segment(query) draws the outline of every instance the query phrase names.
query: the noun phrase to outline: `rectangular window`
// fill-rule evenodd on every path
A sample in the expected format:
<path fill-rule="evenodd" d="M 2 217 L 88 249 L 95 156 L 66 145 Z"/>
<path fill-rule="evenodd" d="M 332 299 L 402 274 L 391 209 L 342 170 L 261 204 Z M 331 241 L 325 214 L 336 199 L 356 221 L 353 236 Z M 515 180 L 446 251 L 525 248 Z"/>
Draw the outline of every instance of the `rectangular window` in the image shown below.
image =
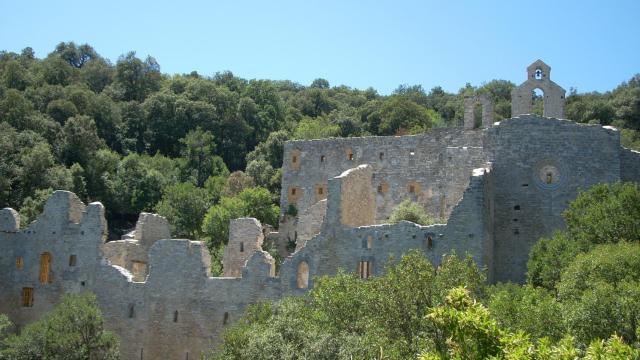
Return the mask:
<path fill-rule="evenodd" d="M 323 189 L 324 188 L 320 187 L 318 189 L 318 194 L 321 195 L 323 194 Z"/>
<path fill-rule="evenodd" d="M 39 279 L 42 284 L 50 283 L 51 279 L 50 278 L 50 270 L 51 258 L 51 254 L 47 252 L 41 254 L 40 268 L 40 272 Z"/>
<path fill-rule="evenodd" d="M 17 256 L 16 259 L 16 269 L 18 270 L 22 270 L 24 265 L 23 261 L 23 257 L 19 256 Z"/>
<path fill-rule="evenodd" d="M 360 261 L 358 267 L 358 273 L 360 278 L 363 279 L 368 279 L 371 275 L 371 262 L 369 261 Z"/>
<path fill-rule="evenodd" d="M 379 154 L 379 160 L 383 160 L 384 156 L 384 154 L 385 153 L 381 152 Z"/>
<path fill-rule="evenodd" d="M 325 161 L 325 156 L 323 155 L 320 156 L 320 161 L 321 163 Z"/>
<path fill-rule="evenodd" d="M 69 260 L 69 265 L 70 267 L 74 267 L 76 266 L 76 262 L 77 260 L 76 255 L 70 255 Z"/>
<path fill-rule="evenodd" d="M 240 242 L 240 252 L 244 252 L 244 243 L 242 242 Z"/>
<path fill-rule="evenodd" d="M 24 287 L 26 288 L 22 288 L 22 306 L 25 307 L 32 307 L 33 305 L 33 288 L 32 288 Z"/>

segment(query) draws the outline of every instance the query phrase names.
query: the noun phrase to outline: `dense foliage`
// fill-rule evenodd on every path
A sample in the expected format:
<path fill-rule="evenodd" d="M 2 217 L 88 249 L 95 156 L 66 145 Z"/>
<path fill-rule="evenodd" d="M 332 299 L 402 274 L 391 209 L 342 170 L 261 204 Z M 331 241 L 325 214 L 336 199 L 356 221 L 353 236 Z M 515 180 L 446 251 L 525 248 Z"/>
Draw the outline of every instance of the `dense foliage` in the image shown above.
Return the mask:
<path fill-rule="evenodd" d="M 316 278 L 314 287 L 306 297 L 291 297 L 274 304 L 264 303 L 251 307 L 243 319 L 226 331 L 222 347 L 213 357 L 217 359 L 340 359 L 344 358 L 365 359 L 531 359 L 640 359 L 640 226 L 640 190 L 636 184 L 618 183 L 597 185 L 579 195 L 564 214 L 569 227 L 554 236 L 561 244 L 542 239 L 532 250 L 529 265 L 529 283 L 487 285 L 483 273 L 470 258 L 461 259 L 454 254 L 443 258 L 439 267 L 433 267 L 420 252 L 410 252 L 396 263 L 390 262 L 383 275 L 365 280 L 344 272 L 332 277 L 323 276 Z"/>
<path fill-rule="evenodd" d="M 33 359 L 55 359 L 76 360 L 91 359 L 102 360 L 119 358 L 119 339 L 112 333 L 104 330 L 102 314 L 98 307 L 95 295 L 88 293 L 66 295 L 54 310 L 39 320 L 24 327 L 19 335 L 11 334 L 11 324 L 4 315 L 0 314 L 0 359 L 24 360 Z"/>

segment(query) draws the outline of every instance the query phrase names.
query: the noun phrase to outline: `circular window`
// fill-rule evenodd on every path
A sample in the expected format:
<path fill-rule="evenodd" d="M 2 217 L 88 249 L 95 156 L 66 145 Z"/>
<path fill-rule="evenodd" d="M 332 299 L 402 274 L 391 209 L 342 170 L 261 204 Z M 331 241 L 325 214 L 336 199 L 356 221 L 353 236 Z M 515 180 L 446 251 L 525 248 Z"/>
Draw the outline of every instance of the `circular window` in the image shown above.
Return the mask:
<path fill-rule="evenodd" d="M 563 184 L 564 180 L 563 172 L 555 163 L 548 161 L 538 164 L 535 169 L 534 176 L 535 183 L 540 187 L 546 189 L 553 189 L 557 188 Z"/>

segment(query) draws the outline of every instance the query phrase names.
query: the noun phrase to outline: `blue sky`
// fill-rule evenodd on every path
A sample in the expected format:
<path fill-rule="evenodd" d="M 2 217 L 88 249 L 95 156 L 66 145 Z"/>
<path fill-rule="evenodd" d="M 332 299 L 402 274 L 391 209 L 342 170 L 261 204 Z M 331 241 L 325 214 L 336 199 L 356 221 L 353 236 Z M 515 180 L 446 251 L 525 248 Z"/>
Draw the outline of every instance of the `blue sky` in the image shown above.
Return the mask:
<path fill-rule="evenodd" d="M 304 85 L 321 76 L 334 85 L 342 84 L 362 89 L 370 86 L 387 95 L 400 84 L 420 84 L 427 90 L 438 84 L 448 91 L 456 91 L 468 82 L 474 85 L 497 78 L 519 83 L 526 79 L 525 67 L 540 57 L 552 67 L 551 78 L 565 88 L 575 87 L 581 92 L 609 90 L 640 72 L 640 0 L 580 1 L 402 1 L 301 0 L 297 1 L 126 1 L 114 0 L 95 2 L 70 0 L 57 1 L 0 0 L 0 49 L 18 52 L 27 45 L 35 49 L 37 57 L 44 57 L 61 41 L 89 43 L 103 56 L 115 62 L 120 55 L 134 49 L 140 57 L 154 56 L 165 73 L 187 73 L 195 70 L 204 76 L 227 69 L 244 78 L 289 79 Z"/>

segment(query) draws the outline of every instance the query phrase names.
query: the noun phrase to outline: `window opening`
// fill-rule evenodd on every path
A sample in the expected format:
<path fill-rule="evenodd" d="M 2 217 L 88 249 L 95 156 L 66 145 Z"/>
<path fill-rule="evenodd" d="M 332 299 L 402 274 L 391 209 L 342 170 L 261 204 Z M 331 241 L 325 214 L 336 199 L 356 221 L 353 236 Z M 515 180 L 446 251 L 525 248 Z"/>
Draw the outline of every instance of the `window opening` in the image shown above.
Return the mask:
<path fill-rule="evenodd" d="M 360 278 L 363 279 L 368 279 L 371 275 L 371 262 L 369 261 L 360 261 L 358 267 L 358 273 Z"/>
<path fill-rule="evenodd" d="M 72 267 L 76 266 L 77 259 L 76 255 L 70 255 L 69 260 L 69 266 Z"/>
<path fill-rule="evenodd" d="M 381 152 L 379 154 L 379 160 L 383 160 L 384 156 L 384 154 L 385 153 Z"/>
<path fill-rule="evenodd" d="M 25 287 L 26 288 L 22 288 L 22 306 L 25 307 L 32 307 L 33 305 L 33 288 Z"/>
<path fill-rule="evenodd" d="M 51 254 L 48 252 L 46 252 L 41 254 L 40 265 L 40 275 L 39 277 L 40 283 L 45 284 L 50 282 L 50 274 Z"/>
<path fill-rule="evenodd" d="M 520 209 L 520 205 L 515 205 L 514 208 L 514 210 L 519 211 Z"/>
<path fill-rule="evenodd" d="M 178 316 L 179 314 L 177 310 L 174 313 L 173 318 L 173 322 L 176 323 L 178 322 Z"/>
<path fill-rule="evenodd" d="M 297 279 L 297 287 L 300 289 L 304 289 L 308 288 L 309 280 L 309 267 L 307 263 L 308 262 L 303 261 L 298 264 Z"/>
<path fill-rule="evenodd" d="M 430 251 L 433 247 L 433 240 L 431 236 L 428 236 L 427 239 L 427 247 Z"/>
<path fill-rule="evenodd" d="M 320 161 L 321 163 L 325 161 L 325 155 L 321 155 L 320 157 Z"/>
<path fill-rule="evenodd" d="M 242 242 L 240 242 L 240 252 L 244 252 L 244 243 Z"/>
<path fill-rule="evenodd" d="M 223 318 L 223 325 L 226 325 L 228 323 L 229 319 L 229 313 L 227 312 L 225 312 Z"/>
<path fill-rule="evenodd" d="M 543 76 L 543 73 L 541 69 L 536 69 L 535 72 L 534 76 L 536 80 L 542 80 Z"/>
<path fill-rule="evenodd" d="M 133 304 L 129 304 L 128 311 L 128 317 L 130 318 L 134 318 L 135 316 L 135 305 Z"/>
<path fill-rule="evenodd" d="M 16 269 L 18 270 L 22 270 L 24 265 L 23 261 L 23 257 L 21 256 L 17 256 L 16 259 Z"/>

